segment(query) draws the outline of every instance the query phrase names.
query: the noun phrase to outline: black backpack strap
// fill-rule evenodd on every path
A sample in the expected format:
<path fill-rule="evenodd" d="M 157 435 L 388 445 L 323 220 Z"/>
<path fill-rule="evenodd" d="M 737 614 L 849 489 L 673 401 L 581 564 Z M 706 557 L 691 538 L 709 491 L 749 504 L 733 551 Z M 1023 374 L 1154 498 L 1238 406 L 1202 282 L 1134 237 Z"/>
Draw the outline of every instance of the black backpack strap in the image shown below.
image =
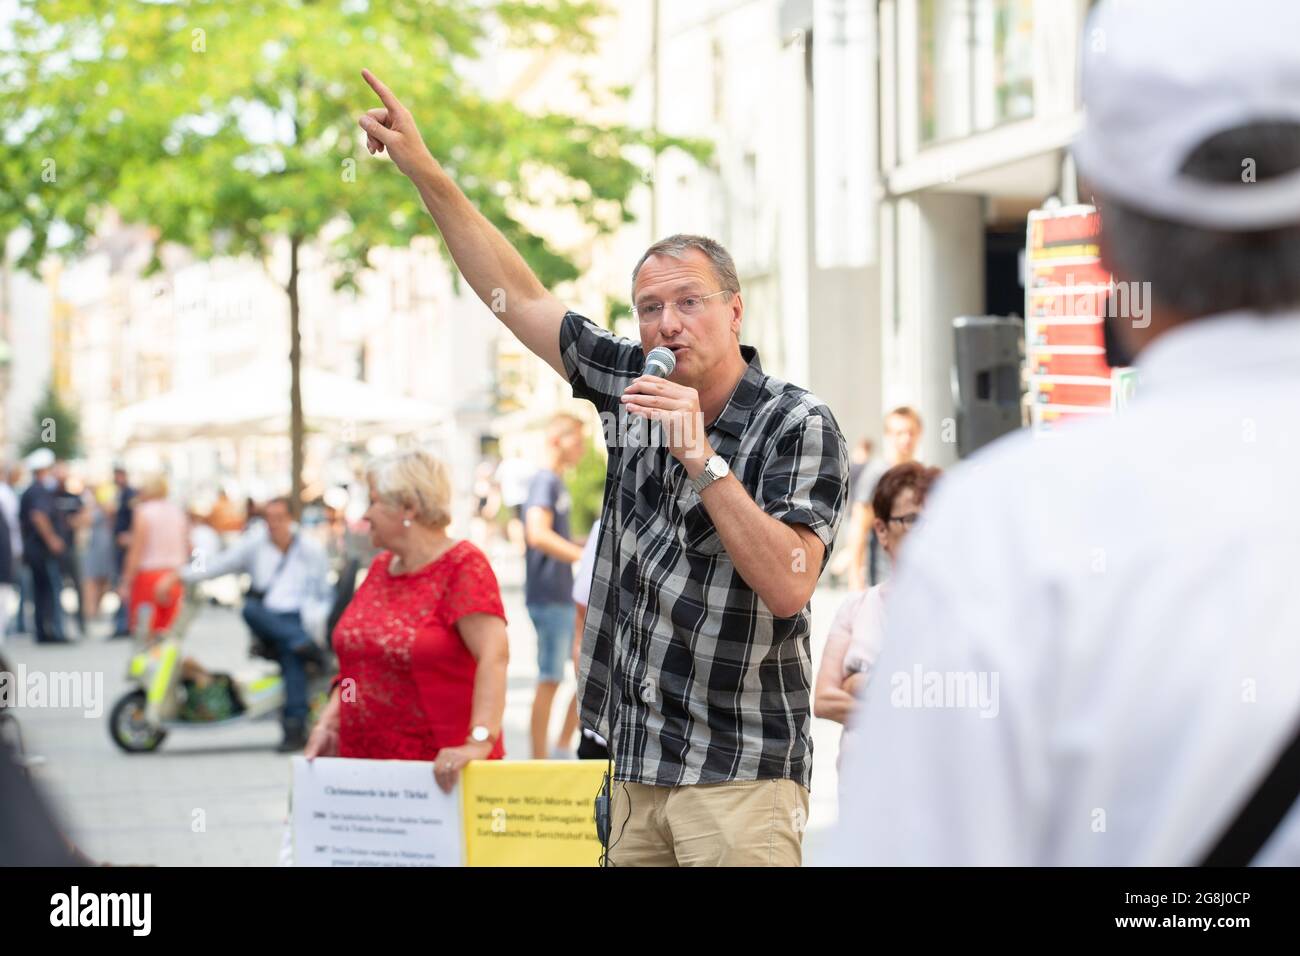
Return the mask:
<path fill-rule="evenodd" d="M 1243 867 L 1249 864 L 1277 829 L 1300 795 L 1300 729 L 1293 733 L 1285 750 L 1281 753 L 1265 778 L 1201 862 L 1200 866 Z"/>

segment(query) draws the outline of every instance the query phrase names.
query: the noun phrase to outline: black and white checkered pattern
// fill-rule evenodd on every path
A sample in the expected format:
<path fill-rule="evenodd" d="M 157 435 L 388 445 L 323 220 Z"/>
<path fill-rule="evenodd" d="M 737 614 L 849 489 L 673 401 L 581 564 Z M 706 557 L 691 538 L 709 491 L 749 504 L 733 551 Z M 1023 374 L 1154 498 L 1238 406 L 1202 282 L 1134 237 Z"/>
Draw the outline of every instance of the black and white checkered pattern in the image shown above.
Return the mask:
<path fill-rule="evenodd" d="M 638 344 L 603 330 L 571 311 L 561 326 L 560 349 L 575 396 L 592 401 L 601 412 L 609 454 L 602 521 L 582 648 L 579 696 L 581 722 L 614 742 L 616 778 L 651 785 L 675 785 L 790 777 L 808 788 L 811 774 L 811 672 L 809 608 L 790 618 L 776 618 L 739 575 L 684 468 L 635 416 L 626 416 L 618 398 L 643 369 L 644 353 Z M 847 500 L 848 458 L 845 440 L 829 409 L 809 392 L 763 374 L 755 349 L 741 346 L 748 367 L 718 419 L 707 429 L 708 441 L 763 510 L 783 522 L 808 526 L 825 544 L 824 569 Z M 608 732 L 611 709 L 616 732 Z"/>

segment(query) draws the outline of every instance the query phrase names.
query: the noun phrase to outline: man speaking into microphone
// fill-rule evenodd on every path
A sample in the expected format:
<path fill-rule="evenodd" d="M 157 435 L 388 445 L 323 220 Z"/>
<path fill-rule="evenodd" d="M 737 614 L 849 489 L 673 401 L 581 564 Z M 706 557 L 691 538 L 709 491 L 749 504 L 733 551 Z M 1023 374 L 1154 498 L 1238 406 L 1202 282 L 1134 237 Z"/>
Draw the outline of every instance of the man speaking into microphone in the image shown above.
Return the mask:
<path fill-rule="evenodd" d="M 616 336 L 569 310 L 543 287 L 515 249 L 468 200 L 426 148 L 410 113 L 380 80 L 362 71 L 383 104 L 360 118 L 372 153 L 384 151 L 414 183 L 466 281 L 520 341 L 571 383 L 574 395 L 592 401 L 607 422 L 640 417 L 658 428 L 606 428 L 608 472 L 579 672 L 580 721 L 608 740 L 615 765 L 607 860 L 614 865 L 799 865 L 811 773 L 811 679 L 809 602 L 837 531 L 847 495 L 848 456 L 844 438 L 828 407 L 807 391 L 763 374 L 755 349 L 739 344 L 744 309 L 734 262 L 718 242 L 681 234 L 654 243 L 632 270 L 632 296 L 641 342 Z"/>

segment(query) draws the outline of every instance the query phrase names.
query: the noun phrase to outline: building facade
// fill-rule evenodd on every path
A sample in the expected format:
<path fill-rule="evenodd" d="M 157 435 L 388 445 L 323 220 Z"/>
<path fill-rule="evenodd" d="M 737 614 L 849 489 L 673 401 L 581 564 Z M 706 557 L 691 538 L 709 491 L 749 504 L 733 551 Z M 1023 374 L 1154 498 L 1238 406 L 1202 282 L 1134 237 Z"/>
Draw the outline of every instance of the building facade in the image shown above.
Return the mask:
<path fill-rule="evenodd" d="M 1089 0 L 647 0 L 619 5 L 616 49 L 623 82 L 631 87 L 630 121 L 673 135 L 702 137 L 714 143 L 714 160 L 707 169 L 680 153 L 666 153 L 656 164 L 641 217 L 617 241 L 597 249 L 597 258 L 630 265 L 651 240 L 677 231 L 710 234 L 733 251 L 747 305 L 743 340 L 758 346 L 768 371 L 815 390 L 832 407 L 848 437 L 880 437 L 883 412 L 902 403 L 917 408 L 926 423 L 920 454 L 942 466 L 957 459 L 953 374 L 953 320 L 961 316 L 1024 314 L 1023 259 L 1027 213 L 1055 197 L 1072 203 L 1078 190 L 1066 147 L 1081 122 L 1077 85 L 1078 57 Z M 628 53 L 628 36 L 640 45 L 640 56 Z"/>

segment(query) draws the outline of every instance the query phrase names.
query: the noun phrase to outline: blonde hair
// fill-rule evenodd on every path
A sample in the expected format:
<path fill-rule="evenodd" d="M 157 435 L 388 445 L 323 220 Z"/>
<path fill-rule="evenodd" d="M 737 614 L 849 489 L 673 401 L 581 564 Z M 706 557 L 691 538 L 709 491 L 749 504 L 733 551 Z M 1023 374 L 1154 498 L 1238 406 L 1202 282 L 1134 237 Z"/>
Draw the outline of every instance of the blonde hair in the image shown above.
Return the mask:
<path fill-rule="evenodd" d="M 426 451 L 418 449 L 395 452 L 373 460 L 366 469 L 367 480 L 372 483 L 378 498 L 393 507 L 410 508 L 415 512 L 415 521 L 434 527 L 445 527 L 451 521 L 451 484 L 448 470 L 444 463 Z"/>
<path fill-rule="evenodd" d="M 581 432 L 585 432 L 585 421 L 576 414 L 571 412 L 559 412 L 554 415 L 548 423 L 546 430 L 548 437 L 555 437 L 571 430 Z"/>
<path fill-rule="evenodd" d="M 164 499 L 168 496 L 169 488 L 167 477 L 161 472 L 148 477 L 139 489 L 141 497 L 148 500 L 157 499 Z"/>

